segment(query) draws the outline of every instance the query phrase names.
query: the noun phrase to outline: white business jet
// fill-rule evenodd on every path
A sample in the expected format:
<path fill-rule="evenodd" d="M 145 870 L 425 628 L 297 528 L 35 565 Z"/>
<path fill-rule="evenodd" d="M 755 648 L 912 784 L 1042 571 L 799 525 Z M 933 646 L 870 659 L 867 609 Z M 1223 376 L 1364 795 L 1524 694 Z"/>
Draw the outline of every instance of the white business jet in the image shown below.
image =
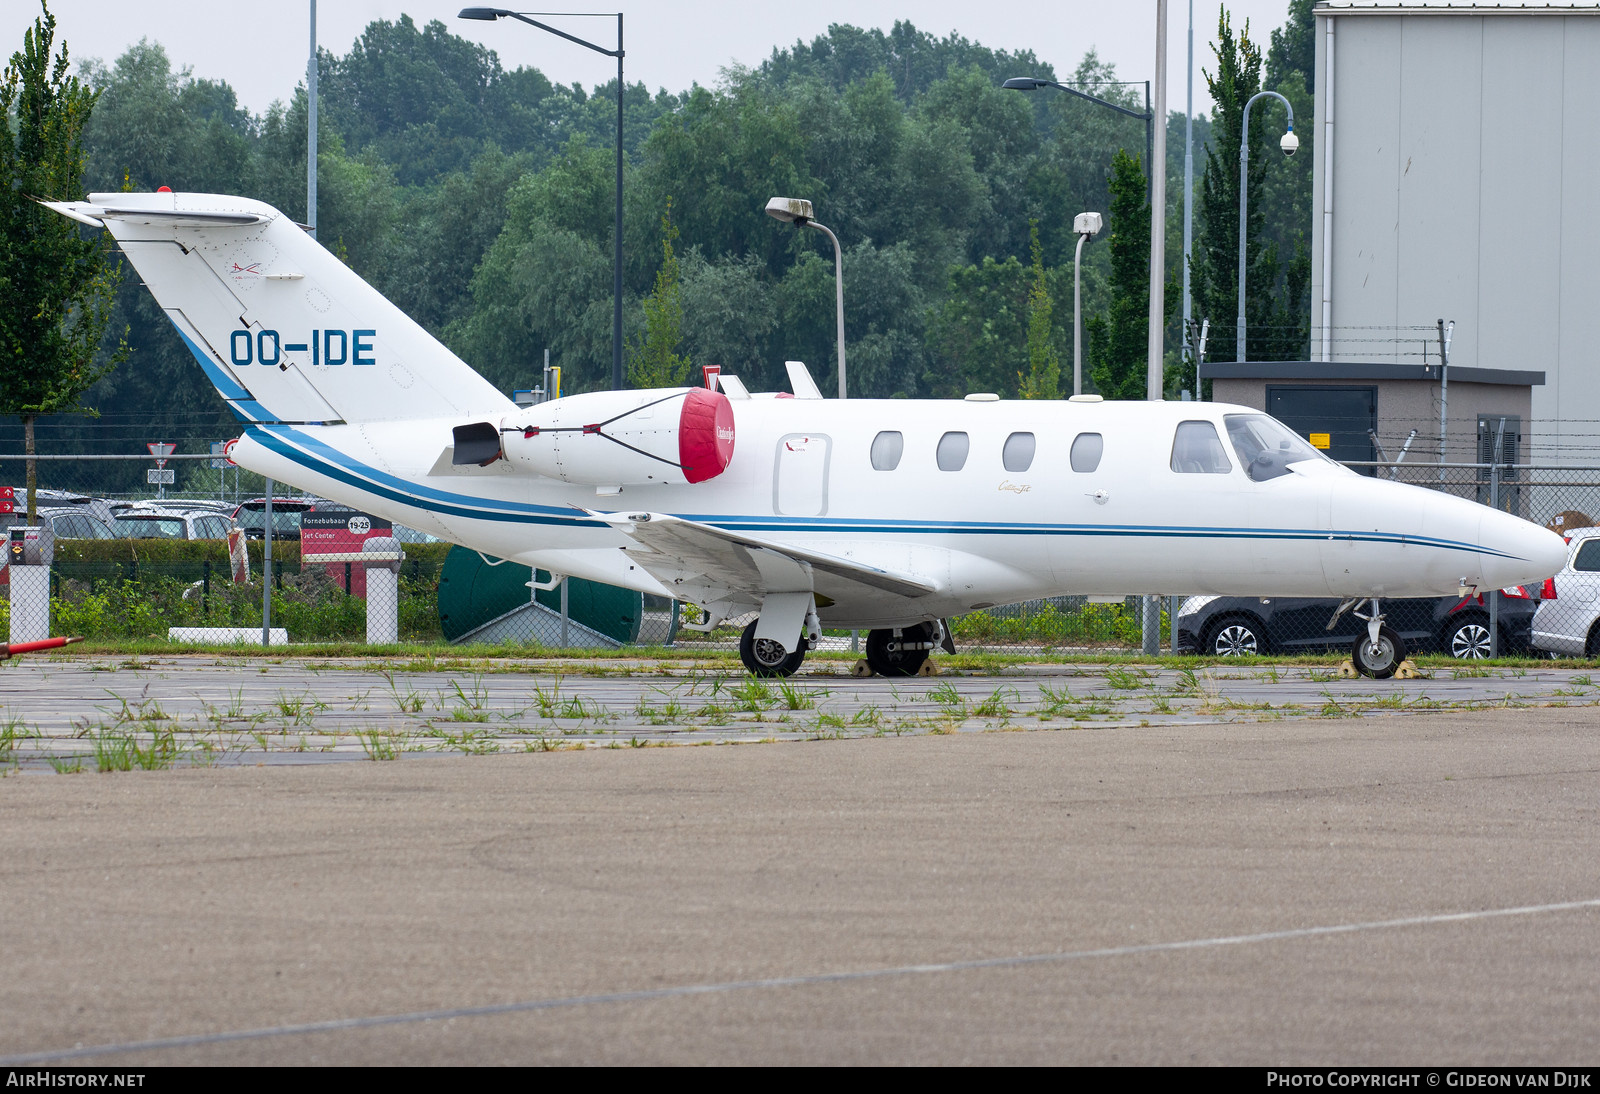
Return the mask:
<path fill-rule="evenodd" d="M 751 394 L 732 376 L 711 387 L 589 392 L 520 409 L 275 208 L 237 196 L 104 193 L 50 207 L 111 232 L 223 398 L 246 426 L 232 459 L 252 470 L 483 552 L 549 571 L 689 601 L 703 609 L 703 628 L 754 611 L 740 644 L 745 666 L 762 675 L 792 674 L 825 626 L 868 629 L 866 662 L 884 676 L 917 673 L 935 647 L 953 651 L 947 617 L 993 605 L 1065 594 L 1160 592 L 1337 597 L 1369 623 L 1352 656 L 1361 672 L 1388 677 L 1406 654 L 1399 636 L 1384 624 L 1380 599 L 1496 588 L 1543 579 L 1566 561 L 1560 536 L 1464 498 L 1357 475 L 1332 462 L 1277 420 L 1249 408 L 1207 402 L 1002 401 L 989 394 L 953 401 L 824 400 L 802 364 L 789 364 L 792 393 Z"/>

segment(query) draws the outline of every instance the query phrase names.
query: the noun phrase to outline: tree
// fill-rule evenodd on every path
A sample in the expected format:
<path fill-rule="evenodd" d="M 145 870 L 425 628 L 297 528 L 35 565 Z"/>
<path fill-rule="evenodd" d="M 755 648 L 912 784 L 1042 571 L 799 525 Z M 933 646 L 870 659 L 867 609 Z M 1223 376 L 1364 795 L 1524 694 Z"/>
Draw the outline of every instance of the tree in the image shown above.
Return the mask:
<path fill-rule="evenodd" d="M 1145 399 L 1148 393 L 1148 344 L 1150 243 L 1149 238 L 1150 209 L 1146 196 L 1146 181 L 1139 159 L 1120 149 L 1114 159 L 1110 179 L 1110 228 L 1107 246 L 1111 259 L 1110 304 L 1105 314 L 1091 317 L 1086 323 L 1088 372 L 1098 392 L 1107 399 Z"/>
<path fill-rule="evenodd" d="M 1029 370 L 1027 374 L 1018 376 L 1020 397 L 1026 399 L 1058 399 L 1060 395 L 1060 362 L 1052 319 L 1052 303 L 1043 260 L 1042 246 L 1039 239 L 1037 220 L 1030 224 L 1032 260 L 1032 284 L 1029 291 L 1027 343 Z"/>
<path fill-rule="evenodd" d="M 1216 108 L 1197 210 L 1196 241 L 1191 257 L 1191 281 L 1196 316 L 1212 319 L 1211 360 L 1237 360 L 1236 339 L 1229 334 L 1238 310 L 1239 200 L 1240 196 L 1239 159 L 1244 105 L 1261 89 L 1262 53 L 1250 36 L 1247 22 L 1236 37 L 1226 7 L 1219 16 L 1216 74 L 1205 73 Z M 1252 113 L 1249 162 L 1248 259 L 1246 270 L 1246 353 L 1253 360 L 1298 359 L 1306 336 L 1305 291 L 1309 283 L 1309 257 L 1300 235 L 1274 240 L 1266 235 L 1269 206 L 1265 184 L 1270 170 L 1293 176 L 1309 170 L 1312 153 L 1305 138 L 1296 164 L 1285 164 L 1269 134 L 1277 132 L 1276 126 L 1265 124 L 1264 113 L 1283 109 L 1275 100 L 1263 99 Z M 1285 196 L 1272 205 L 1280 222 L 1305 189 L 1290 183 L 1279 192 Z M 1280 261 L 1280 246 L 1294 250 L 1287 267 Z M 1290 101 L 1304 90 L 1290 87 Z"/>
<path fill-rule="evenodd" d="M 22 50 L 12 56 L 0 88 L 0 202 L 0 412 L 22 418 L 27 454 L 35 454 L 34 422 L 40 414 L 86 411 L 79 403 L 85 390 L 126 356 L 124 345 L 106 357 L 98 353 L 109 323 L 120 272 L 107 239 L 98 233 L 87 239 L 73 222 L 37 204 L 34 198 L 82 199 L 85 162 L 82 135 L 97 96 L 69 72 L 66 46 L 51 60 L 55 21 L 47 6 L 25 34 Z M 37 465 L 27 460 L 28 519 L 36 519 Z"/>
<path fill-rule="evenodd" d="M 657 273 L 653 290 L 643 301 L 645 327 L 642 336 L 628 345 L 628 379 L 636 388 L 659 388 L 680 386 L 686 383 L 692 366 L 689 358 L 676 352 L 682 340 L 683 311 L 678 264 L 672 245 L 679 232 L 672 222 L 672 200 L 669 196 L 661 220 L 663 261 Z"/>

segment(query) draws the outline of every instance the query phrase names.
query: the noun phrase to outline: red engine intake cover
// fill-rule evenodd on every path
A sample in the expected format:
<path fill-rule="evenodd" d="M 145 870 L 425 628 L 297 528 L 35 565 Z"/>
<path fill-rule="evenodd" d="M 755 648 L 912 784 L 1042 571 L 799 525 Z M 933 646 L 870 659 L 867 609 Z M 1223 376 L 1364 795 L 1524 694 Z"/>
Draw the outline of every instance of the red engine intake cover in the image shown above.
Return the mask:
<path fill-rule="evenodd" d="M 698 483 L 715 477 L 725 470 L 733 455 L 735 439 L 734 418 L 730 401 L 723 393 L 702 388 L 690 388 L 684 403 L 679 424 L 679 452 L 682 471 L 688 483 Z"/>

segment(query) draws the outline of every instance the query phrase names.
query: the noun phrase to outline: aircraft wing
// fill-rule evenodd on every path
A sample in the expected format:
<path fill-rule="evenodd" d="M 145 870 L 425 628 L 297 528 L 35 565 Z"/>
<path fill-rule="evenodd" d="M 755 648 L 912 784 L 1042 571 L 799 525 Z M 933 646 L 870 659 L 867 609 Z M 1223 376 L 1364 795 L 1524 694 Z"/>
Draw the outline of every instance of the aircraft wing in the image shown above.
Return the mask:
<path fill-rule="evenodd" d="M 861 586 L 911 600 L 935 592 L 938 587 L 909 574 L 899 573 L 848 559 L 660 513 L 604 513 L 585 510 L 591 516 L 631 534 L 636 544 L 625 549 L 638 565 L 669 587 L 685 587 L 711 602 L 760 604 L 768 593 L 837 589 L 840 584 Z"/>

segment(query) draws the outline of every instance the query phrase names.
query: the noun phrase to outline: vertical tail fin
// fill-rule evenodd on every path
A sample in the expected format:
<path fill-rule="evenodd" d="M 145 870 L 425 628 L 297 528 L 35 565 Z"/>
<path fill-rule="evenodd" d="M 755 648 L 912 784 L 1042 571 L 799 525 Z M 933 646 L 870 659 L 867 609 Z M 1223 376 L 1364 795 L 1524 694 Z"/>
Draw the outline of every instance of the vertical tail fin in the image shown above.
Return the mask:
<path fill-rule="evenodd" d="M 260 202 L 218 194 L 92 194 L 87 202 L 46 203 L 61 213 L 111 232 L 230 408 L 246 422 L 388 421 L 511 411 L 508 399 L 279 211 Z"/>

